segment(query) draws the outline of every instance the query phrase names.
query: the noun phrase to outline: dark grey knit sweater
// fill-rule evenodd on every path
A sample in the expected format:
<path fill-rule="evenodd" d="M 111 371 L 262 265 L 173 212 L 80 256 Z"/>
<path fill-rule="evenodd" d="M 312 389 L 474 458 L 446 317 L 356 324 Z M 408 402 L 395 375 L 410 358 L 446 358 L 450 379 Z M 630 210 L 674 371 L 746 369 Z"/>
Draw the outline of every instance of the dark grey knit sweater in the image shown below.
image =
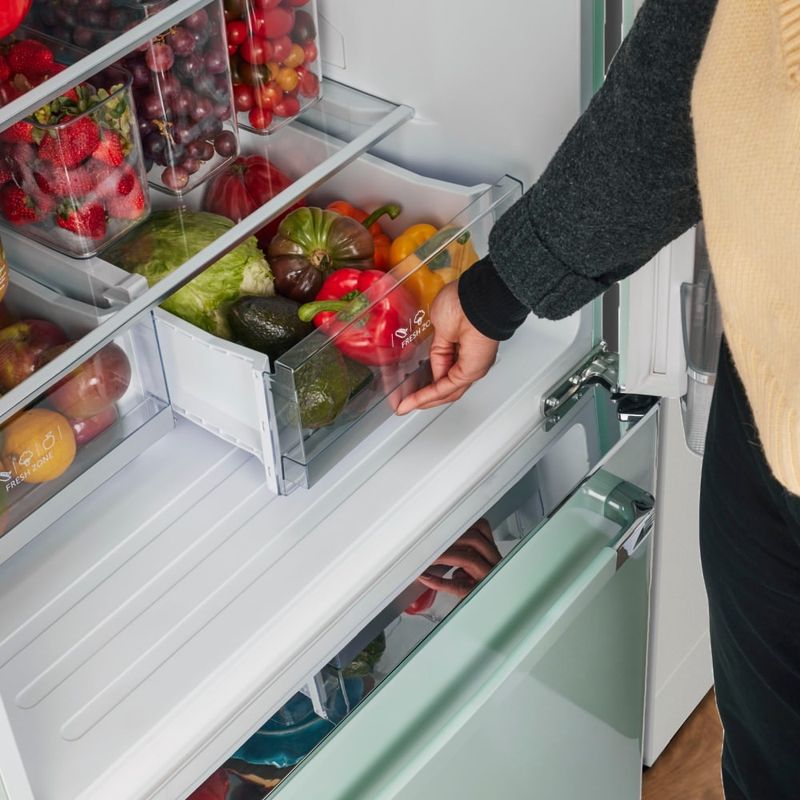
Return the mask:
<path fill-rule="evenodd" d="M 556 319 L 569 315 L 650 260 L 655 253 L 701 218 L 690 110 L 691 87 L 717 0 L 647 0 L 612 64 L 604 84 L 568 136 L 537 183 L 497 222 L 490 236 L 490 254 L 461 277 L 458 290 L 466 316 L 482 333 L 496 339 L 507 339 L 531 311 L 539 316 Z"/>

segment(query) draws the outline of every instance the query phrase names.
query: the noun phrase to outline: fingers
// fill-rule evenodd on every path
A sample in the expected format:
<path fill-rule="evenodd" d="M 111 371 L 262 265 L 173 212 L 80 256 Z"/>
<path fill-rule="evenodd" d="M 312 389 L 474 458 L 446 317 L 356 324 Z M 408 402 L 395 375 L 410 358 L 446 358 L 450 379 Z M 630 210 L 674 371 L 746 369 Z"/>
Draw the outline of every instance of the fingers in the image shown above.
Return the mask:
<path fill-rule="evenodd" d="M 475 549 L 471 546 L 463 546 L 457 543 L 449 548 L 434 561 L 434 565 L 444 565 L 465 570 L 469 575 L 479 581 L 486 577 L 494 566 L 491 562 L 486 559 Z"/>
<path fill-rule="evenodd" d="M 457 349 L 456 342 L 447 339 L 439 333 L 435 332 L 432 342 L 429 356 L 433 380 L 435 382 L 446 376 L 456 362 L 457 354 Z"/>
<path fill-rule="evenodd" d="M 456 578 L 455 575 L 450 579 L 433 576 L 429 577 L 421 576 L 418 581 L 430 589 L 440 592 L 453 595 L 461 599 L 465 598 L 477 585 L 476 581 L 467 575 Z"/>
<path fill-rule="evenodd" d="M 485 520 L 481 520 L 474 524 L 468 531 L 459 538 L 455 544 L 459 546 L 472 548 L 482 556 L 485 561 L 494 566 L 502 559 L 493 539 L 491 530 Z"/>
<path fill-rule="evenodd" d="M 450 372 L 439 379 L 406 397 L 397 407 L 397 415 L 403 415 L 413 410 L 432 408 L 460 398 L 469 387 L 469 384 L 461 385 L 455 382 L 451 376 L 453 369 Z"/>

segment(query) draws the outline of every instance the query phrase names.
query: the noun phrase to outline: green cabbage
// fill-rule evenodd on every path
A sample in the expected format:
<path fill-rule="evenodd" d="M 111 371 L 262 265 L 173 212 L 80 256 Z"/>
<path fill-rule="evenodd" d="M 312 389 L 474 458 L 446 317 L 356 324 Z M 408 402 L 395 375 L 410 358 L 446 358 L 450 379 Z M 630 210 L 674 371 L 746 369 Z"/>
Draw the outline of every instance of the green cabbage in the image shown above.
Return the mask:
<path fill-rule="evenodd" d="M 224 217 L 209 213 L 173 210 L 154 211 L 149 218 L 104 253 L 103 258 L 129 272 L 143 275 L 152 287 L 232 227 L 234 223 Z M 242 295 L 270 296 L 274 294 L 273 274 L 254 237 L 250 237 L 162 303 L 164 309 L 204 330 L 228 340 L 232 335 L 227 319 L 227 307 Z"/>

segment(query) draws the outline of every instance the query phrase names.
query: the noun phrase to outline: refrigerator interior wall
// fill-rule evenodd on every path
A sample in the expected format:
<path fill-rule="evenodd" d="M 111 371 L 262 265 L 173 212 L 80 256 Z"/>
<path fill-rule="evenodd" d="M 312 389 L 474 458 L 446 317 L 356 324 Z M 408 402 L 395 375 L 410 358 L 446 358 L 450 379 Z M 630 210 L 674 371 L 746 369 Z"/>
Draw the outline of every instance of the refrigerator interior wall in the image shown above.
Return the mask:
<path fill-rule="evenodd" d="M 489 6 L 479 0 L 409 0 L 400 4 L 386 0 L 320 0 L 322 68 L 329 77 L 378 96 L 407 103 L 415 108 L 417 117 L 383 144 L 378 152 L 394 162 L 428 175 L 460 182 L 491 182 L 502 172 L 519 176 L 527 186 L 540 174 L 583 107 L 582 90 L 591 79 L 591 51 L 587 52 L 584 32 L 591 23 L 594 4 L 575 0 L 553 2 L 549 0 L 499 0 Z"/>

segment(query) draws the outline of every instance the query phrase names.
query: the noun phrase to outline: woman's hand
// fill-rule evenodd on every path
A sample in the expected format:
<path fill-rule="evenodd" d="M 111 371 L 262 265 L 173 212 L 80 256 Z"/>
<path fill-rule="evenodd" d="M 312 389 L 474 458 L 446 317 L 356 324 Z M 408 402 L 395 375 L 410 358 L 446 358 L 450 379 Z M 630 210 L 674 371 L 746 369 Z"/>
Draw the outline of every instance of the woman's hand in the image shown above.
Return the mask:
<path fill-rule="evenodd" d="M 485 519 L 479 520 L 447 550 L 416 580 L 428 589 L 451 594 L 463 599 L 480 583 L 501 560 L 501 556 L 495 544 L 490 526 Z M 453 569 L 452 575 L 445 577 Z"/>
<path fill-rule="evenodd" d="M 416 409 L 426 409 L 458 400 L 472 384 L 485 376 L 495 361 L 499 343 L 481 334 L 469 321 L 463 311 L 459 299 L 457 282 L 451 282 L 440 291 L 431 308 L 431 315 L 434 331 L 430 354 L 433 382 L 405 398 L 399 403 L 396 413 L 402 415 Z"/>

